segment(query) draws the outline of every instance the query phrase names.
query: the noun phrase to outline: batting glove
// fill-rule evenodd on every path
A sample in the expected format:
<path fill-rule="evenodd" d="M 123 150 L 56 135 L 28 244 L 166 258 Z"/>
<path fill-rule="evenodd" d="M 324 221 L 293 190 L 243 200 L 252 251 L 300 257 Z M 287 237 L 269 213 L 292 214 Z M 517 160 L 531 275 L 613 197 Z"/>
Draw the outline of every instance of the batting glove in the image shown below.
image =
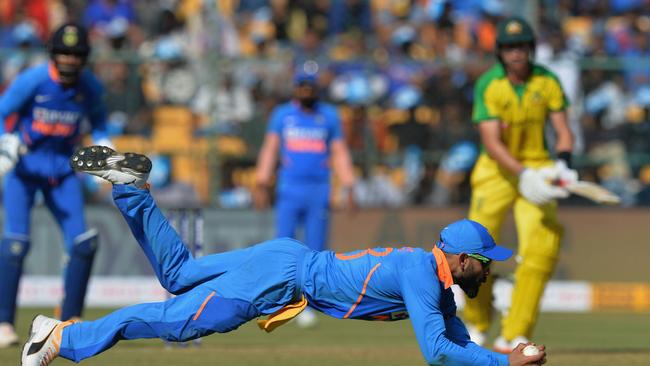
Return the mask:
<path fill-rule="evenodd" d="M 558 198 L 565 198 L 569 196 L 569 192 L 565 189 L 564 189 L 551 183 L 555 178 L 556 174 L 552 167 L 537 170 L 529 168 L 526 169 L 520 174 L 518 188 L 521 195 L 529 201 L 537 205 L 544 205 L 549 203 Z"/>
<path fill-rule="evenodd" d="M 2 176 L 12 169 L 15 165 L 19 158 L 21 152 L 24 148 L 19 138 L 16 134 L 6 133 L 0 136 L 0 176 Z"/>
<path fill-rule="evenodd" d="M 556 181 L 559 182 L 559 186 L 567 186 L 576 183 L 578 180 L 578 174 L 576 170 L 568 168 L 567 163 L 563 160 L 556 160 L 556 161 L 553 167 Z"/>

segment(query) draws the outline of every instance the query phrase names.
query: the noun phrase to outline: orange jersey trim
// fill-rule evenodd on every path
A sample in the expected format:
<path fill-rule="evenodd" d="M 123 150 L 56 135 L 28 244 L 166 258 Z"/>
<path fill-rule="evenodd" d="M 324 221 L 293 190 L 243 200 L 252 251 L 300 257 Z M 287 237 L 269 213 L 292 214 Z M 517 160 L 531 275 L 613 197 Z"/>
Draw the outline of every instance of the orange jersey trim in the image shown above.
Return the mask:
<path fill-rule="evenodd" d="M 58 82 L 60 81 L 60 79 L 58 71 L 54 65 L 53 62 L 49 62 L 48 65 L 48 73 L 50 77 L 53 81 Z"/>
<path fill-rule="evenodd" d="M 389 255 L 393 250 L 393 248 L 385 248 L 385 250 L 383 251 L 376 251 L 373 249 L 367 249 L 357 253 L 350 255 L 339 253 L 336 254 L 336 258 L 342 260 L 350 260 L 360 258 L 364 256 L 369 254 L 376 257 L 381 257 Z"/>
<path fill-rule="evenodd" d="M 445 289 L 448 289 L 454 283 L 452 274 L 447 261 L 443 252 L 438 248 L 434 246 L 432 252 L 436 260 L 437 266 L 437 275 L 440 281 L 444 283 Z"/>
<path fill-rule="evenodd" d="M 210 299 L 215 295 L 215 291 L 212 291 L 206 298 L 201 305 L 198 311 L 194 317 L 193 316 L 193 321 L 196 321 L 199 317 L 202 312 L 203 312 L 204 308 Z"/>
<path fill-rule="evenodd" d="M 364 296 L 367 289 L 367 286 L 372 276 L 377 269 L 381 264 L 382 263 L 377 263 L 371 270 L 365 280 L 364 283 L 362 290 L 357 300 L 348 311 L 343 318 L 347 319 L 356 308 L 361 301 Z"/>

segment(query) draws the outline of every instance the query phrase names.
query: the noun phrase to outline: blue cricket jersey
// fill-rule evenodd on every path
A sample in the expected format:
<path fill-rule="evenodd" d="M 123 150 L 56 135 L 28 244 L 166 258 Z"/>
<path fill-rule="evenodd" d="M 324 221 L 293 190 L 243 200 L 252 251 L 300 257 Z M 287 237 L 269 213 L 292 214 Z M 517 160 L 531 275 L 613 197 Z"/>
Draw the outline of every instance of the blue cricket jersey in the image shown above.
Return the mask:
<path fill-rule="evenodd" d="M 333 140 L 342 139 L 341 124 L 335 107 L 327 103 L 319 102 L 315 105 L 315 110 L 310 112 L 303 110 L 297 102 L 289 102 L 275 107 L 269 122 L 268 132 L 278 134 L 281 142 L 279 179 L 283 182 L 312 183 L 329 183 L 330 171 L 329 164 L 330 144 Z"/>
<path fill-rule="evenodd" d="M 328 315 L 339 318 L 392 321 L 410 318 L 420 347 L 429 365 L 508 365 L 508 356 L 489 351 L 471 342 L 465 327 L 456 315 L 456 307 L 451 286 L 454 281 L 443 253 L 436 247 L 431 253 L 418 248 L 399 248 L 375 248 L 343 254 L 329 251 L 316 252 L 306 261 L 303 276 L 303 290 L 310 306 Z"/>
<path fill-rule="evenodd" d="M 0 98 L 0 120 L 4 121 L 14 113 L 18 116 L 13 130 L 18 132 L 22 141 L 30 151 L 21 158 L 16 167 L 16 171 L 21 174 L 40 177 L 55 178 L 69 175 L 72 171 L 67 161 L 80 141 L 80 126 L 86 118 L 90 123 L 94 140 L 107 138 L 106 125 L 106 110 L 102 100 L 103 89 L 100 83 L 90 71 L 84 69 L 77 84 L 65 89 L 58 81 L 58 74 L 53 65 L 48 62 L 26 70 L 19 74 Z M 0 122 L 0 133 L 4 132 L 4 125 Z"/>

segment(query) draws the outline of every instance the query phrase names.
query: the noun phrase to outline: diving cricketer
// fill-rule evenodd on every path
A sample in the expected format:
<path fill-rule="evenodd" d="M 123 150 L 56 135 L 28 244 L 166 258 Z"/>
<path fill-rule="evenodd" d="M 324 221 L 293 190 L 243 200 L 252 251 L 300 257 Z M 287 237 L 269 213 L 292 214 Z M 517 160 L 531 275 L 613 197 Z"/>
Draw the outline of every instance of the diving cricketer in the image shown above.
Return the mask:
<path fill-rule="evenodd" d="M 386 321 L 410 318 L 420 347 L 429 365 L 539 365 L 545 362 L 545 347 L 538 345 L 539 354 L 525 357 L 522 344 L 506 355 L 490 351 L 471 342 L 463 324 L 455 314 L 456 310 L 451 284 L 457 284 L 472 298 L 489 273 L 492 260 L 507 260 L 513 251 L 497 245 L 482 225 L 466 219 L 454 222 L 442 230 L 439 241 L 431 251 L 410 247 L 365 249 L 346 254 L 314 250 L 291 238 L 274 239 L 243 249 L 197 258 L 193 258 L 156 205 L 147 188 L 146 180 L 152 164 L 146 156 L 133 153 L 120 154 L 107 147 L 93 146 L 78 150 L 71 159 L 71 165 L 77 169 L 106 179 L 113 183 L 113 196 L 116 204 L 151 264 L 162 286 L 177 296 L 164 302 L 141 304 L 123 308 L 95 321 L 63 322 L 40 315 L 33 320 L 30 336 L 22 351 L 22 366 L 45 366 L 58 356 L 77 362 L 103 352 L 121 340 L 159 337 L 169 341 L 182 342 L 220 332 L 228 332 L 257 317 L 268 316 L 257 324 L 268 332 L 298 315 L 308 305 L 335 318 Z"/>

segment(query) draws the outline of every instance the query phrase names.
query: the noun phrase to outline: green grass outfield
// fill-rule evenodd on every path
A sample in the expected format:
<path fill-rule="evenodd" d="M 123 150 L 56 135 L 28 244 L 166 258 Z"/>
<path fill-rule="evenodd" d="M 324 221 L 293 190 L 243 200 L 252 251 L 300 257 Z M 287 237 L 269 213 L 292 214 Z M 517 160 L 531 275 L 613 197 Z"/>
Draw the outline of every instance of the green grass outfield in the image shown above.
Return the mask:
<path fill-rule="evenodd" d="M 389 322 L 370 322 L 334 319 L 322 316 L 319 328 L 303 330 L 290 323 L 269 334 L 263 332 L 252 322 L 229 334 L 216 334 L 203 339 L 202 346 L 196 347 L 165 349 L 161 340 L 121 342 L 106 352 L 91 359 L 83 361 L 81 365 L 131 366 L 196 365 L 279 366 L 304 365 L 329 366 L 366 365 L 370 366 L 393 365 L 425 365 L 417 346 L 409 321 Z M 646 366 L 650 365 L 650 313 L 614 313 L 604 312 L 587 314 L 562 314 L 548 313 L 542 314 L 537 328 L 535 340 L 546 345 L 549 353 L 547 365 L 612 366 Z M 0 366 L 19 365 L 19 347 L 0 351 Z M 21 336 L 27 332 L 29 320 L 37 313 L 37 309 L 24 309 L 19 314 L 19 328 Z M 91 319 L 102 315 L 107 310 L 89 310 L 87 316 Z M 57 359 L 53 365 L 73 365 L 68 360 Z"/>

